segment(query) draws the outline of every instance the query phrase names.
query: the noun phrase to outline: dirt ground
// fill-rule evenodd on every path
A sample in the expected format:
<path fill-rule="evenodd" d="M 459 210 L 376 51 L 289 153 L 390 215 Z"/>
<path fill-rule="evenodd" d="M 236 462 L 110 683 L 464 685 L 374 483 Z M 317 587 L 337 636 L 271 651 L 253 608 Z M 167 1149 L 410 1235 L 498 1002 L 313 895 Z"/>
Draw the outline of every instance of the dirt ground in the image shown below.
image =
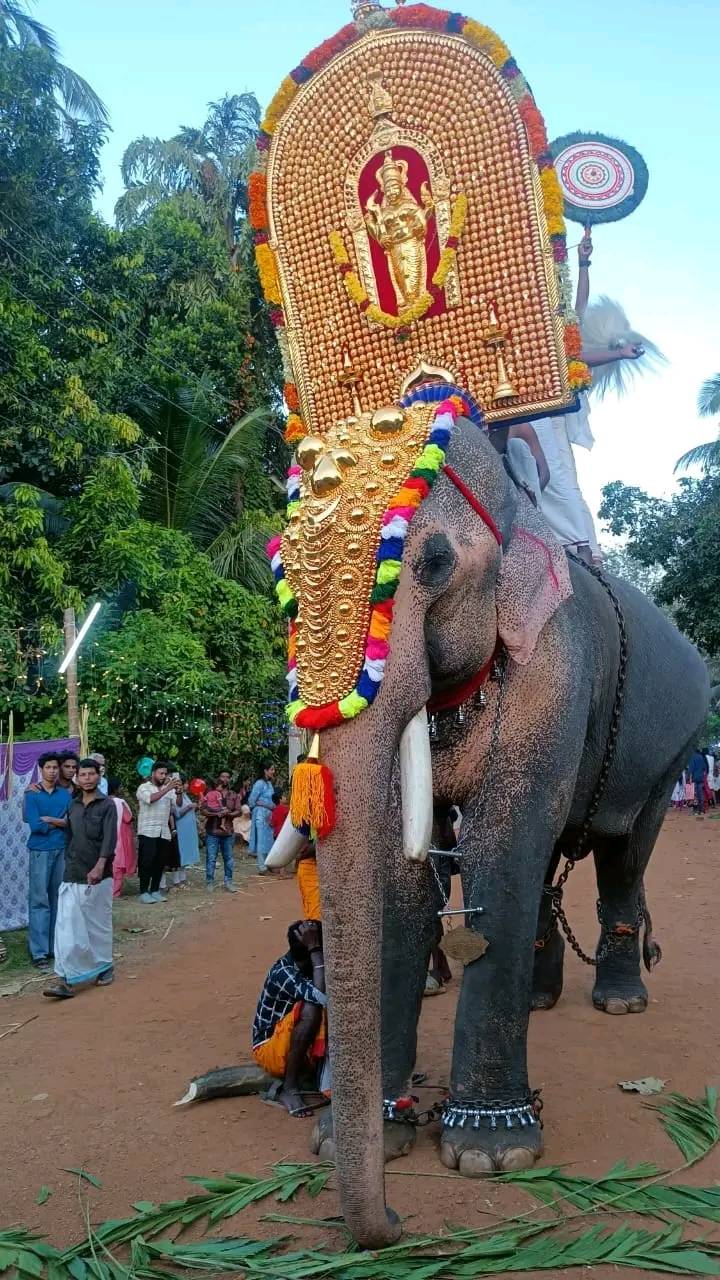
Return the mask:
<path fill-rule="evenodd" d="M 135 929 L 138 909 L 125 899 L 116 915 L 117 981 L 111 988 L 90 990 L 64 1005 L 42 1000 L 36 985 L 0 1001 L 0 1035 L 14 1024 L 35 1019 L 0 1041 L 0 1227 L 21 1223 L 62 1244 L 83 1234 L 76 1179 L 62 1169 L 82 1166 L 102 1180 L 102 1189 L 85 1188 L 94 1221 L 126 1214 L 133 1201 L 177 1198 L 190 1192 L 183 1175 L 210 1175 L 232 1170 L 263 1175 L 274 1160 L 306 1160 L 312 1120 L 296 1120 L 255 1098 L 226 1099 L 182 1109 L 173 1108 L 193 1074 L 248 1059 L 249 1030 L 259 989 L 268 966 L 283 951 L 286 925 L 300 913 L 295 881 L 256 877 L 247 859 L 240 863 L 241 893 L 205 895 L 199 886 L 162 907 L 148 909 L 154 934 L 123 933 L 122 925 Z M 620 1092 L 617 1080 L 653 1075 L 667 1080 L 670 1087 L 694 1096 L 718 1079 L 717 981 L 720 970 L 716 880 L 720 851 L 720 821 L 670 813 L 648 876 L 648 899 L 665 959 L 649 980 L 651 1001 L 646 1015 L 614 1018 L 595 1013 L 589 1000 L 593 974 L 569 954 L 563 998 L 554 1011 L 532 1015 L 530 1041 L 531 1083 L 544 1089 L 547 1163 L 571 1164 L 578 1173 L 601 1175 L 617 1158 L 654 1160 L 664 1168 L 681 1163 L 676 1151 L 638 1097 Z M 487 1210 L 515 1211 L 518 1201 L 508 1190 L 459 1178 L 409 1177 L 408 1173 L 444 1174 L 437 1155 L 438 1129 L 422 1129 L 413 1155 L 391 1167 L 387 1181 L 388 1202 L 407 1219 L 408 1230 L 440 1230 L 443 1223 L 487 1225 Z M 447 1080 L 457 983 L 447 994 L 424 1001 L 418 1064 L 434 1084 Z M 587 947 L 596 937 L 592 867 L 584 863 L 575 871 L 566 900 L 571 922 Z M 258 1220 L 278 1206 L 269 1203 L 222 1228 L 222 1232 L 274 1234 L 281 1229 Z M 335 1194 L 329 1190 L 315 1202 L 300 1200 L 291 1212 L 323 1217 L 338 1212 Z M 717 1151 L 687 1178 L 706 1186 L 720 1180 L 720 1155 Z M 42 1183 L 54 1190 L 44 1207 L 35 1204 Z M 597 1278 L 618 1274 L 617 1269 L 597 1268 Z M 429 1103 L 440 1091 L 422 1094 Z"/>

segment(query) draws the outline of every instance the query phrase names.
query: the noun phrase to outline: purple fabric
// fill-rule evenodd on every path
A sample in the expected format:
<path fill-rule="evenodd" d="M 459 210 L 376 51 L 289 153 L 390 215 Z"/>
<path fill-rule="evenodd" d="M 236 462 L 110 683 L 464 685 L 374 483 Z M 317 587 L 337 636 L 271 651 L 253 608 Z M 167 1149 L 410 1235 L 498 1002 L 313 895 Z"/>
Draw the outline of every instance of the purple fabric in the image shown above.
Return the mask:
<path fill-rule="evenodd" d="M 22 741 L 14 743 L 12 755 L 13 759 L 13 772 L 19 776 L 23 776 L 32 770 L 35 775 L 38 758 L 44 753 L 50 751 L 79 750 L 79 740 L 75 738 L 44 741 Z M 0 747 L 0 802 L 7 800 L 7 746 L 3 744 Z"/>
<path fill-rule="evenodd" d="M 25 788 L 38 777 L 37 761 L 40 755 L 49 750 L 79 749 L 78 740 L 70 738 L 50 741 L 16 742 L 13 749 L 13 783 L 10 795 L 7 786 L 7 747 L 0 744 L 0 931 L 20 928 L 28 923 L 28 856 L 27 843 L 28 829 L 22 819 L 22 804 Z"/>

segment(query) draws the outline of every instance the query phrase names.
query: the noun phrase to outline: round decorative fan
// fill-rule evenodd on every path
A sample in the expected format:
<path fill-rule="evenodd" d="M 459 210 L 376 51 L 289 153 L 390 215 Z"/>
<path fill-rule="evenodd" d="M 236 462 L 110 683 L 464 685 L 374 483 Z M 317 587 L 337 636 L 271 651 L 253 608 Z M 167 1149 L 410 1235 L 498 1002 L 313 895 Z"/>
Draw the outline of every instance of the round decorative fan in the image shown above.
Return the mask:
<path fill-rule="evenodd" d="M 642 156 L 627 142 L 598 133 L 575 132 L 556 139 L 550 146 L 555 168 L 563 194 L 565 217 L 587 226 L 622 219 L 634 211 L 647 193 L 648 171 Z"/>

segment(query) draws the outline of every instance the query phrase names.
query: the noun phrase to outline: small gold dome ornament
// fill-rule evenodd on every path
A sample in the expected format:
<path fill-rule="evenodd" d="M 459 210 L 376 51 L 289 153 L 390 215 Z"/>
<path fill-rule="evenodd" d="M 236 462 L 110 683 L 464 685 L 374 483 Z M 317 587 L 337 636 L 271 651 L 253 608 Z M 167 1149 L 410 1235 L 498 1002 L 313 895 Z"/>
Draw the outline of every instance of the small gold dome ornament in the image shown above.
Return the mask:
<path fill-rule="evenodd" d="M 326 496 L 342 484 L 342 473 L 337 465 L 330 456 L 325 456 L 320 459 L 312 474 L 311 485 L 313 493 L 318 497 Z"/>
<path fill-rule="evenodd" d="M 405 413 L 396 406 L 384 406 L 374 412 L 371 418 L 371 430 L 378 435 L 391 434 L 401 431 L 405 423 Z"/>
<path fill-rule="evenodd" d="M 297 447 L 296 454 L 298 463 L 304 471 L 312 471 L 325 449 L 325 444 L 321 437 L 314 435 L 307 435 L 299 443 Z"/>

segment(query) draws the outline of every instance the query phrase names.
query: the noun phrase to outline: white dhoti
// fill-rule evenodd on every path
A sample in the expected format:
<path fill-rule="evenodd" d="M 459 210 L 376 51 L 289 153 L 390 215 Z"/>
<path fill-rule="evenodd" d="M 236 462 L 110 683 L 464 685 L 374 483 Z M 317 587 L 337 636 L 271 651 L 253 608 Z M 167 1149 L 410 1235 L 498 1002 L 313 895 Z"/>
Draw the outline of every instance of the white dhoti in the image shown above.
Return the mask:
<path fill-rule="evenodd" d="M 90 982 L 112 967 L 112 878 L 107 878 L 98 885 L 91 886 L 78 883 L 62 883 L 59 890 L 54 946 L 56 974 L 70 986 Z"/>
<path fill-rule="evenodd" d="M 538 501 L 538 506 L 563 546 L 571 549 L 588 544 L 594 557 L 600 555 L 593 517 L 580 489 L 568 425 L 564 417 L 536 419 L 532 424 L 548 464 L 550 479 L 544 490 L 540 490 L 535 461 L 525 441 L 512 438 L 508 443 L 508 455 L 514 473 L 533 490 Z M 581 415 L 569 415 L 571 428 Z M 575 436 L 585 447 L 589 447 L 584 438 Z"/>

